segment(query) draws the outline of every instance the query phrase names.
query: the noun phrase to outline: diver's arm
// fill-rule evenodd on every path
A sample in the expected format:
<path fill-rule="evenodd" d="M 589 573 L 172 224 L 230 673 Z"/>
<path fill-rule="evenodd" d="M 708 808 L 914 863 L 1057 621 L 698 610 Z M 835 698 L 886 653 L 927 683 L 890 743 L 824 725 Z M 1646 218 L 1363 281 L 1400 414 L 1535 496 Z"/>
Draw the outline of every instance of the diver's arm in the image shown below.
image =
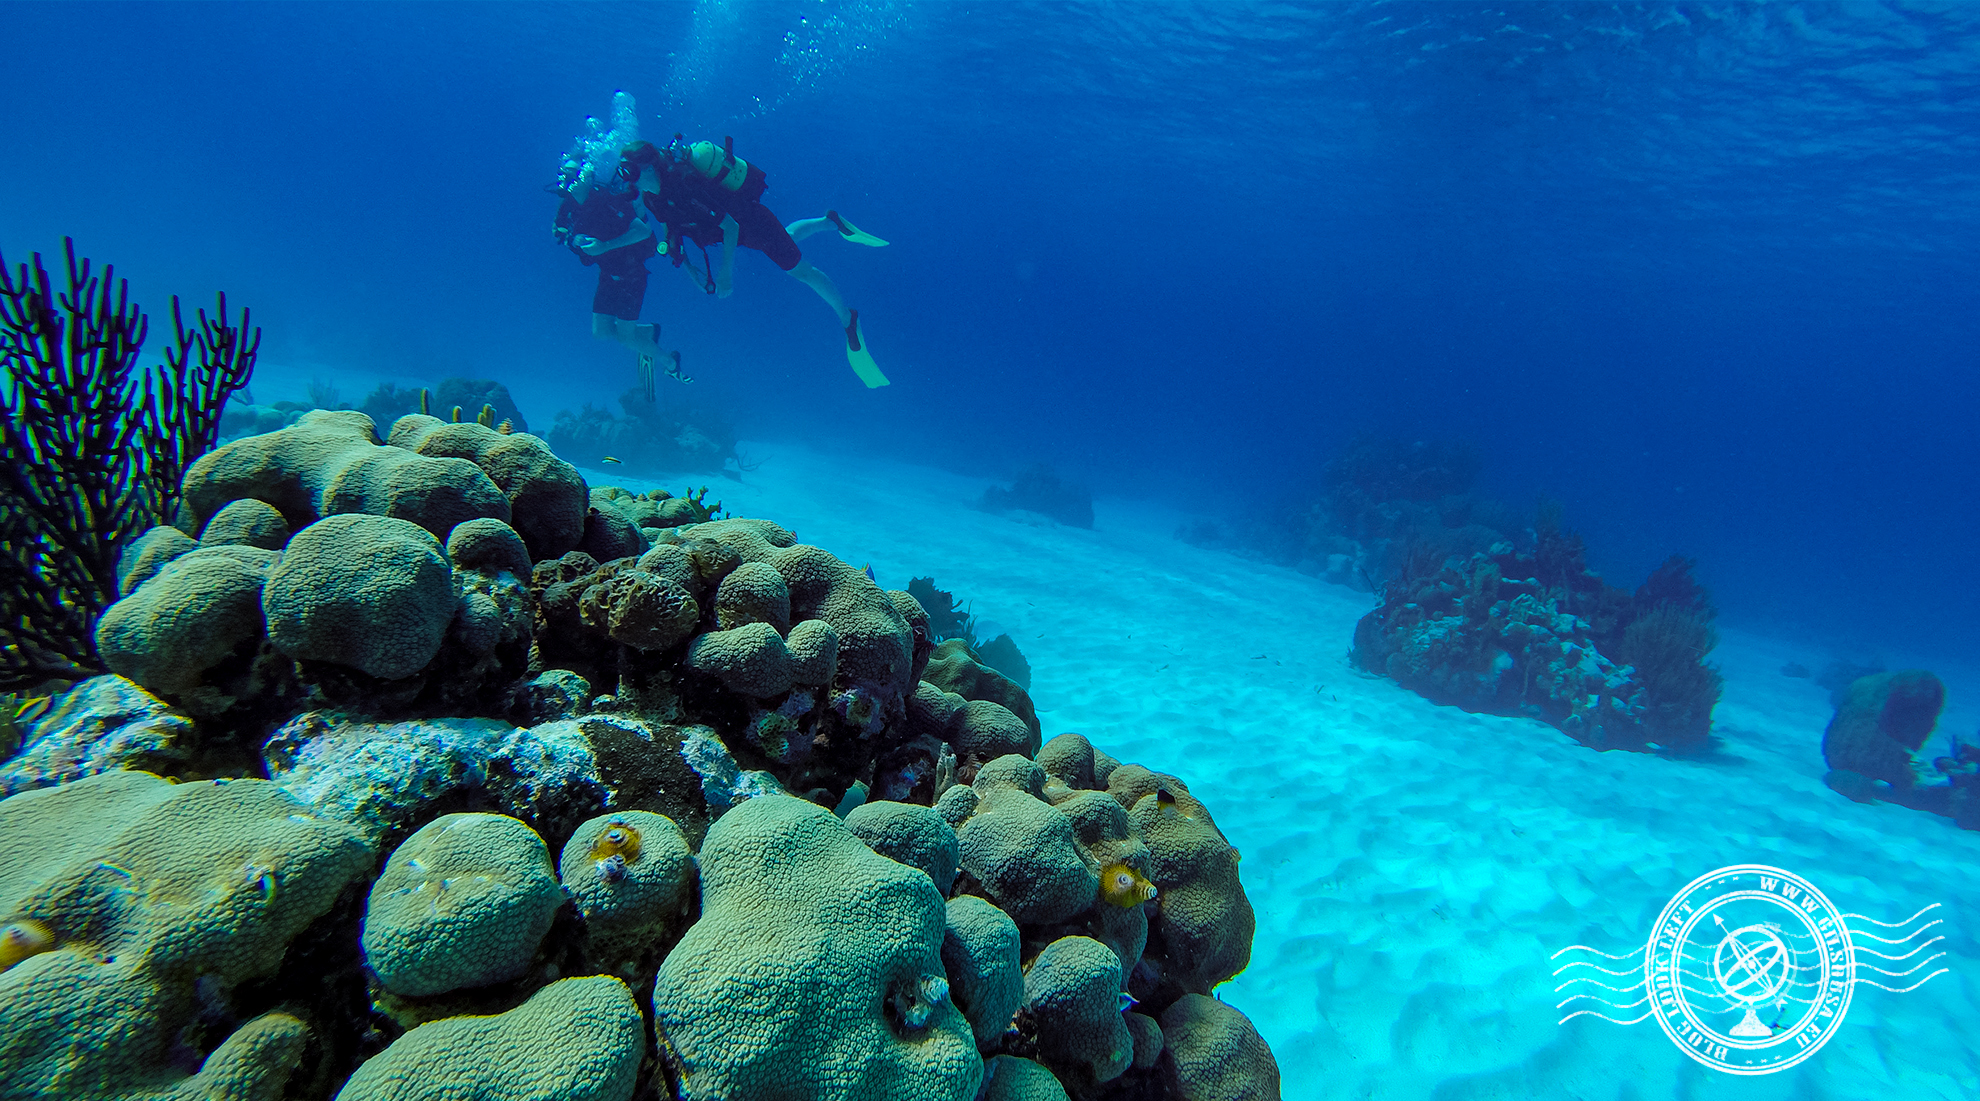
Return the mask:
<path fill-rule="evenodd" d="M 719 269 L 715 277 L 716 294 L 718 298 L 727 298 L 732 291 L 732 280 L 733 258 L 739 238 L 739 223 L 730 215 L 725 214 L 721 224 L 723 235 L 722 255 Z"/>
<path fill-rule="evenodd" d="M 589 255 L 596 256 L 609 251 L 637 243 L 654 234 L 644 220 L 635 218 L 626 232 L 610 240 L 602 241 L 580 235 L 574 238 L 581 249 Z"/>

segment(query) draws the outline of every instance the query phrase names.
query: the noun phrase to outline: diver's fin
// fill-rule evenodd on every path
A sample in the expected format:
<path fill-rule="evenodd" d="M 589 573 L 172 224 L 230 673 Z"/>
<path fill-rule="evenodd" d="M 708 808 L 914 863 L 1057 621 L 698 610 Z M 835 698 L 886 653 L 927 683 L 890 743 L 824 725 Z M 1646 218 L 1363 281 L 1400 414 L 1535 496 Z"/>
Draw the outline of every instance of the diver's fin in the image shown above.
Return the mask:
<path fill-rule="evenodd" d="M 827 210 L 826 218 L 837 228 L 843 238 L 853 243 L 874 247 L 888 246 L 888 241 L 860 230 L 845 219 L 834 210 Z"/>
<path fill-rule="evenodd" d="M 669 364 L 665 371 L 668 377 L 684 384 L 694 382 L 693 378 L 684 374 L 681 369 L 681 353 L 677 350 L 663 353 Z"/>
<path fill-rule="evenodd" d="M 868 388 L 884 387 L 891 384 L 875 363 L 859 325 L 857 309 L 850 311 L 850 320 L 845 330 L 847 341 L 846 353 L 850 365 L 855 373 Z"/>
<path fill-rule="evenodd" d="M 655 357 L 648 353 L 639 353 L 637 358 L 638 362 L 638 375 L 640 388 L 645 399 L 650 403 L 655 400 L 654 383 L 654 373 Z"/>

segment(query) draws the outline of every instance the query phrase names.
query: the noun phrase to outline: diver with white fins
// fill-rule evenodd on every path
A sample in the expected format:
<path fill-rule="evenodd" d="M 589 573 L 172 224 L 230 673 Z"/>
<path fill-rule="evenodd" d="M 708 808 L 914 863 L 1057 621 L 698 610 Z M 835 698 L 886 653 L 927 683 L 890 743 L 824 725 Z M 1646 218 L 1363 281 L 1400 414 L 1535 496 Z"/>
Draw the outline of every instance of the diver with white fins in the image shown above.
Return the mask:
<path fill-rule="evenodd" d="M 650 217 L 665 238 L 658 249 L 684 268 L 708 293 L 725 298 L 732 290 L 733 256 L 738 245 L 760 251 L 787 273 L 810 287 L 834 310 L 845 333 L 847 362 L 869 389 L 890 384 L 874 361 L 856 310 L 847 307 L 833 279 L 804 258 L 796 242 L 829 228 L 844 240 L 871 247 L 883 247 L 889 242 L 858 229 L 836 212 L 783 225 L 760 200 L 767 185 L 764 171 L 734 155 L 732 138 L 719 146 L 707 141 L 687 143 L 679 133 L 666 150 L 638 140 L 621 150 L 622 170 L 629 170 Z M 703 265 L 696 269 L 682 246 L 690 240 L 703 249 Z M 720 262 L 711 262 L 708 249 L 720 248 Z"/>

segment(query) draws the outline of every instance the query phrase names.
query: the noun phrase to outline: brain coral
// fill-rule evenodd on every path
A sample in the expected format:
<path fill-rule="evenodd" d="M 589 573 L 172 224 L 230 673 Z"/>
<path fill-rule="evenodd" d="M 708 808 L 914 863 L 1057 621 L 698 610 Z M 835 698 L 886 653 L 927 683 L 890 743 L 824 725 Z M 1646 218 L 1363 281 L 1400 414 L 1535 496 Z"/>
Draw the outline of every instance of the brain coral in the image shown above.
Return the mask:
<path fill-rule="evenodd" d="M 1150 852 L 1149 875 L 1159 890 L 1155 923 L 1166 959 L 1165 973 L 1186 991 L 1204 993 L 1243 970 L 1249 961 L 1256 917 L 1239 881 L 1237 852 L 1225 839 L 1206 810 L 1177 778 L 1125 764 L 1111 774 L 1109 793 L 1129 809 L 1129 821 Z"/>
<path fill-rule="evenodd" d="M 460 523 L 449 534 L 445 544 L 448 558 L 456 568 L 492 574 L 505 570 L 526 581 L 532 574 L 532 562 L 523 542 L 512 526 L 492 518 L 481 518 Z"/>
<path fill-rule="evenodd" d="M 99 620 L 95 634 L 98 650 L 108 668 L 158 693 L 180 693 L 195 687 L 202 675 L 243 642 L 259 637 L 262 631 L 261 603 L 264 584 L 279 554 L 242 545 L 203 547 L 171 559 L 128 595 L 111 606 Z"/>
<path fill-rule="evenodd" d="M 1036 762 L 1048 776 L 1057 778 L 1071 790 L 1089 790 L 1096 787 L 1095 772 L 1095 751 L 1088 739 L 1078 733 L 1064 733 L 1045 743 L 1035 755 Z"/>
<path fill-rule="evenodd" d="M 630 517 L 616 506 L 613 498 L 602 489 L 593 489 L 590 495 L 590 504 L 578 548 L 603 562 L 609 562 L 624 557 L 640 555 L 648 548 L 645 539 Z"/>
<path fill-rule="evenodd" d="M 791 628 L 785 641 L 792 660 L 792 679 L 795 684 L 810 687 L 818 687 L 831 683 L 836 674 L 839 639 L 836 631 L 828 624 L 820 620 L 804 620 Z"/>
<path fill-rule="evenodd" d="M 1931 774 L 1929 765 L 1921 770 L 1914 766 L 1913 754 L 1927 740 L 1937 723 L 1946 697 L 1945 685 L 1935 674 L 1924 670 L 1904 670 L 1861 677 L 1846 687 L 1821 743 L 1825 760 L 1830 769 L 1847 770 L 1888 782 L 1901 790 L 1916 786 L 1922 773 Z"/>
<path fill-rule="evenodd" d="M 979 1049 L 987 1051 L 997 1048 L 1024 996 L 1020 933 L 1010 917 L 986 900 L 972 895 L 961 895 L 947 902 L 947 926 L 941 952 L 955 1001 L 970 1023 Z"/>
<path fill-rule="evenodd" d="M 1068 1095 L 1056 1077 L 1040 1064 L 1020 1057 L 1000 1055 L 988 1061 L 985 1068 L 989 1086 L 983 1101 L 1067 1101 Z"/>
<path fill-rule="evenodd" d="M 329 911 L 341 892 L 369 870 L 371 851 L 348 826 L 322 818 L 266 780 L 237 780 L 174 784 L 148 773 L 116 771 L 0 801 L 0 923 L 33 922 L 49 931 L 51 947 L 5 970 L 0 1001 L 0 1097 L 150 1098 L 162 1096 L 249 1098 L 279 1096 L 308 1035 L 299 1022 L 278 1013 L 255 1019 L 233 1033 L 190 1079 L 174 1058 L 173 1046 L 210 1003 L 223 1004 L 241 984 L 275 975 L 293 938 Z"/>
<path fill-rule="evenodd" d="M 949 639 L 936 646 L 920 678 L 945 692 L 955 693 L 966 700 L 996 703 L 1016 715 L 1028 728 L 1033 739 L 1040 738 L 1041 727 L 1028 693 L 1014 681 L 975 659 L 964 639 Z"/>
<path fill-rule="evenodd" d="M 1093 905 L 1098 897 L 1098 869 L 1078 845 L 1072 821 L 1006 776 L 1008 769 L 1021 764 L 1036 774 L 1036 765 L 1012 754 L 986 765 L 974 786 L 979 801 L 973 813 L 962 824 L 959 833 L 963 868 L 975 877 L 989 897 L 1021 924 L 1062 921 Z"/>
<path fill-rule="evenodd" d="M 1153 1018 L 1137 1012 L 1130 1012 L 1123 1015 L 1133 1041 L 1133 1068 L 1144 1070 L 1155 1066 L 1164 1047 L 1163 1035 L 1158 1024 Z"/>
<path fill-rule="evenodd" d="M 627 1101 L 637 1088 L 639 1067 L 645 1047 L 645 1027 L 636 1002 L 622 981 L 604 975 L 563 979 L 546 986 L 519 1007 L 497 1015 L 446 1018 L 416 1027 L 357 1069 L 337 1096 L 339 1101 Z"/>
<path fill-rule="evenodd" d="M 423 997 L 511 980 L 527 971 L 565 896 L 555 879 L 543 840 L 523 822 L 501 814 L 447 814 L 422 827 L 393 852 L 370 892 L 361 939 L 366 961 L 388 990 L 407 997 Z"/>
<path fill-rule="evenodd" d="M 475 422 L 447 423 L 432 417 L 414 414 L 399 418 L 391 427 L 388 443 L 427 456 L 466 460 L 475 463 L 509 501 L 514 524 L 535 560 L 555 558 L 575 548 L 583 535 L 589 498 L 584 481 L 574 466 L 556 457 L 540 437 L 524 433 L 503 434 Z"/>
<path fill-rule="evenodd" d="M 205 546 L 226 545 L 247 546 L 276 551 L 285 544 L 291 533 L 290 527 L 279 511 L 264 502 L 249 497 L 229 503 L 208 519 L 200 537 L 200 543 Z"/>
<path fill-rule="evenodd" d="M 954 830 L 930 807 L 899 802 L 873 801 L 857 807 L 845 816 L 846 825 L 879 854 L 911 867 L 919 868 L 928 874 L 939 892 L 947 895 L 958 870 L 959 846 Z"/>
<path fill-rule="evenodd" d="M 1084 1086 L 1110 1081 L 1124 1073 L 1133 1061 L 1132 1038 L 1123 1019 L 1122 968 L 1114 951 L 1089 937 L 1073 936 L 1054 940 L 1037 955 L 1024 975 L 1025 1007 L 1037 1026 L 1040 1060 L 1063 1079 Z"/>
<path fill-rule="evenodd" d="M 147 530 L 123 548 L 118 560 L 117 571 L 120 595 L 128 595 L 172 559 L 198 548 L 198 542 L 177 529 L 169 526 L 157 526 Z"/>
<path fill-rule="evenodd" d="M 944 902 L 925 875 L 875 854 L 829 811 L 796 797 L 767 795 L 741 803 L 710 827 L 701 852 L 703 914 L 661 967 L 654 994 L 655 1022 L 677 1061 L 685 1101 L 780 1097 L 833 1101 L 968 1101 L 977 1094 L 983 1070 L 968 1023 L 949 999 L 940 954 L 945 925 Z"/>
<path fill-rule="evenodd" d="M 791 621 L 789 588 L 780 574 L 766 562 L 742 563 L 722 580 L 717 590 L 715 606 L 718 628 L 725 630 L 751 623 L 767 623 L 780 634 L 788 633 Z"/>
<path fill-rule="evenodd" d="M 891 707 L 900 707 L 914 685 L 910 679 L 914 634 L 892 600 L 862 572 L 817 547 L 796 544 L 791 533 L 768 521 L 738 519 L 715 521 L 678 529 L 683 539 L 695 544 L 717 544 L 744 562 L 764 562 L 773 567 L 789 587 L 792 620 L 819 619 L 830 625 L 838 635 L 837 684 L 865 684 Z M 721 570 L 719 560 L 710 559 L 711 568 L 703 570 L 704 575 Z"/>
<path fill-rule="evenodd" d="M 580 622 L 622 644 L 644 650 L 664 650 L 690 637 L 700 619 L 700 608 L 691 593 L 663 575 L 616 563 L 597 570 L 596 582 L 585 586 L 579 596 L 578 611 Z"/>
<path fill-rule="evenodd" d="M 378 444 L 370 418 L 359 412 L 313 410 L 295 424 L 271 433 L 241 438 L 201 456 L 188 471 L 183 483 L 184 501 L 195 521 L 202 524 L 230 502 L 253 497 L 277 508 L 292 529 L 299 529 L 318 519 L 339 513 L 365 513 L 408 520 L 443 539 L 457 523 L 478 517 L 511 518 L 510 502 L 476 464 L 457 458 L 433 458 Z"/>
<path fill-rule="evenodd" d="M 1184 995 L 1164 1012 L 1160 1020 L 1161 1034 L 1170 1057 L 1165 1063 L 1170 1094 L 1184 1101 L 1280 1101 L 1281 1073 L 1270 1050 L 1251 1022 L 1235 1009 L 1214 998 L 1194 993 Z"/>
<path fill-rule="evenodd" d="M 638 951 L 642 941 L 660 934 L 683 917 L 692 905 L 696 880 L 695 862 L 680 828 L 670 819 L 654 812 L 631 810 L 600 816 L 583 823 L 564 846 L 559 861 L 559 874 L 566 892 L 573 897 L 590 931 L 595 955 L 610 955 Z"/>
<path fill-rule="evenodd" d="M 789 651 L 775 629 L 770 624 L 758 622 L 727 630 L 710 632 L 696 638 L 687 655 L 686 665 L 716 677 L 732 692 L 758 698 L 774 697 L 791 690 L 793 665 Z"/>
<path fill-rule="evenodd" d="M 436 538 L 408 521 L 373 515 L 336 515 L 306 527 L 292 538 L 261 596 L 270 641 L 289 657 L 329 661 L 386 679 L 406 678 L 426 666 L 438 652 L 458 603 L 453 577 Z"/>

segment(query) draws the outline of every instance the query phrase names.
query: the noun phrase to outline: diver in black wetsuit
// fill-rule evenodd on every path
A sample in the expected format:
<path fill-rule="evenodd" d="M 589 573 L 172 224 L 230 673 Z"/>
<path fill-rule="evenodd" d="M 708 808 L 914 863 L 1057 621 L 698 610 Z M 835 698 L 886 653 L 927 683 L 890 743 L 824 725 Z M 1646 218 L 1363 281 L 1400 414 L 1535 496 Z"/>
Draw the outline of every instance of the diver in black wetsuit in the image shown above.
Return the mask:
<path fill-rule="evenodd" d="M 849 309 L 832 279 L 804 258 L 797 241 L 828 227 L 850 242 L 878 247 L 889 243 L 859 230 L 832 210 L 825 216 L 784 225 L 760 200 L 768 185 L 763 169 L 735 156 L 729 141 L 718 147 L 710 142 L 687 143 L 677 134 L 673 145 L 663 150 L 644 140 L 630 144 L 622 152 L 621 168 L 635 183 L 650 219 L 665 237 L 659 248 L 678 266 L 685 266 L 710 294 L 726 298 L 732 289 L 733 255 L 738 245 L 760 251 L 787 273 L 809 286 L 834 310 L 845 332 L 848 361 L 867 387 L 888 385 L 866 346 L 857 310 Z M 703 265 L 696 270 L 682 247 L 691 240 L 703 250 Z M 709 261 L 707 249 L 720 247 L 720 264 Z"/>
<path fill-rule="evenodd" d="M 649 275 L 645 261 L 658 253 L 659 239 L 645 219 L 639 193 L 631 184 L 638 174 L 622 161 L 619 172 L 603 186 L 578 183 L 558 190 L 563 198 L 553 223 L 553 234 L 586 265 L 599 267 L 599 279 L 592 306 L 592 332 L 599 339 L 616 340 L 638 353 L 641 383 L 649 400 L 653 398 L 653 370 L 656 362 L 665 364 L 668 376 L 683 382 L 692 381 L 680 371 L 680 352 L 665 350 L 658 346 L 659 324 L 638 322 Z"/>

